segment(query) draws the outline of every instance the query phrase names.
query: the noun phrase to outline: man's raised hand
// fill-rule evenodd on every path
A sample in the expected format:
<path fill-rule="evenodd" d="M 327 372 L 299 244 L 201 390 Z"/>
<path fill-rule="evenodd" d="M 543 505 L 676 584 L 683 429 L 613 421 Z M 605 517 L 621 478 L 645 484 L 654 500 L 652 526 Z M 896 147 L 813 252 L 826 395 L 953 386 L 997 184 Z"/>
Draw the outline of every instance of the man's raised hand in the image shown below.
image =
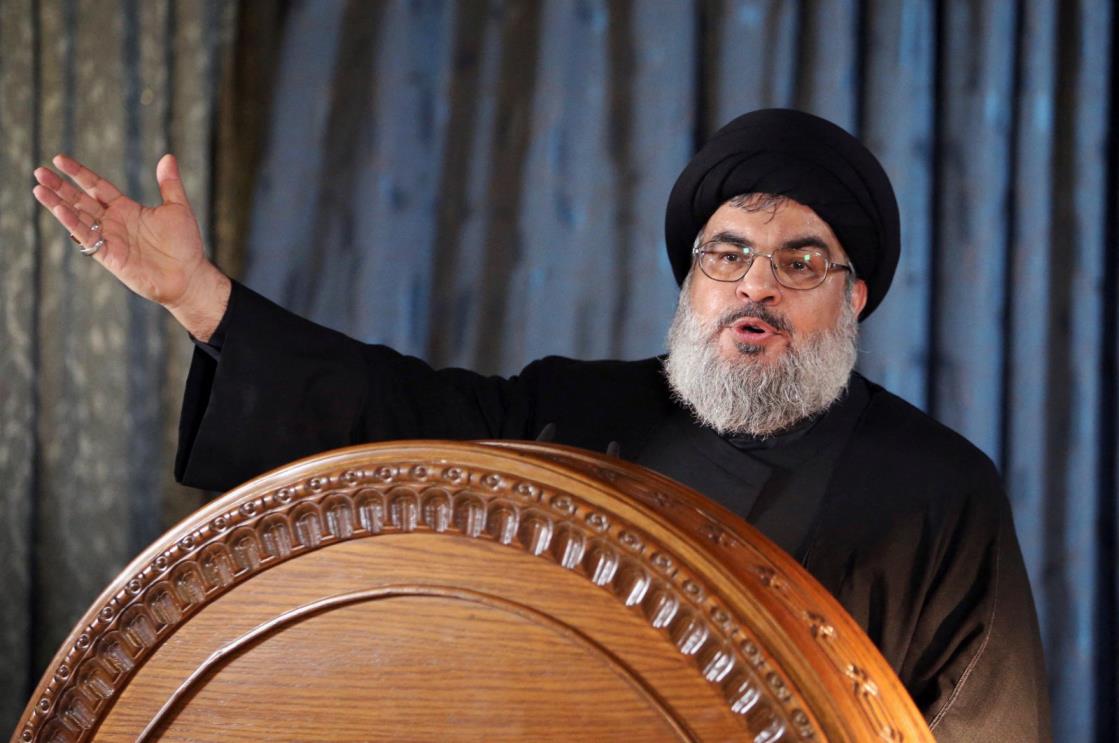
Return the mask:
<path fill-rule="evenodd" d="M 125 196 L 111 183 L 72 158 L 60 154 L 53 159 L 54 165 L 73 180 L 77 187 L 47 168 L 37 168 L 34 174 L 38 184 L 34 189 L 35 198 L 87 249 L 93 247 L 99 239 L 104 241 L 93 257 L 134 292 L 167 308 L 190 333 L 201 340 L 207 340 L 225 312 L 230 292 L 230 280 L 206 258 L 198 223 L 186 198 L 175 157 L 166 154 L 157 164 L 156 177 L 163 203 L 154 207 L 143 206 Z"/>

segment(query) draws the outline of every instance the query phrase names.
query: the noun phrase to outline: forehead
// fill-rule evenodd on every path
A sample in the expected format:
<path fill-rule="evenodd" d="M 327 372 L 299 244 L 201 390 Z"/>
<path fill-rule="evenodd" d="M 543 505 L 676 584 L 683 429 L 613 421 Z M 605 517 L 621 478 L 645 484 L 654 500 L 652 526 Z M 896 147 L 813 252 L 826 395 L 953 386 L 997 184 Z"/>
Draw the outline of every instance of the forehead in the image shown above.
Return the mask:
<path fill-rule="evenodd" d="M 740 206 L 728 201 L 722 204 L 709 219 L 702 232 L 704 239 L 709 239 L 720 233 L 732 234 L 756 247 L 767 250 L 775 249 L 783 243 L 808 237 L 816 237 L 827 246 L 833 260 L 847 260 L 847 255 L 831 227 L 809 207 L 787 198 L 774 205 L 768 205 L 753 209 L 747 201 L 747 206 Z"/>

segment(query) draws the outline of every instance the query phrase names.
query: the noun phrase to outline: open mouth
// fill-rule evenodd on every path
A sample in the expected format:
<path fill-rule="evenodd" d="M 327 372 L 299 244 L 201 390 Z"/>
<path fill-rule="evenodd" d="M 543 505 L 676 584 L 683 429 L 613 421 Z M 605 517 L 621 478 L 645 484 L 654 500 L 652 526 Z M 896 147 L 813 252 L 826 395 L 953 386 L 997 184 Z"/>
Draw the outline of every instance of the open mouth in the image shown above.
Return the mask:
<path fill-rule="evenodd" d="M 745 340 L 752 341 L 757 341 L 779 335 L 778 331 L 769 324 L 756 318 L 748 317 L 734 324 L 733 328 L 736 335 Z"/>

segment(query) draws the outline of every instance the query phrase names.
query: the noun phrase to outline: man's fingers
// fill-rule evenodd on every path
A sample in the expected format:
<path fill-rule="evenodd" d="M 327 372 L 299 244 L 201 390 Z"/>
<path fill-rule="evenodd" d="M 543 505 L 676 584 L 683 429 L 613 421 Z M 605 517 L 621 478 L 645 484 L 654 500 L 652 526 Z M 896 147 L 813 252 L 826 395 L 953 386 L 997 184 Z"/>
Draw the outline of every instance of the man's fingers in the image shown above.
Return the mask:
<path fill-rule="evenodd" d="M 104 237 L 100 224 L 96 217 L 76 209 L 64 202 L 52 191 L 42 186 L 36 186 L 33 191 L 37 200 L 50 211 L 55 218 L 81 246 L 88 248 Z M 103 244 L 97 255 L 103 258 L 103 253 L 107 245 Z"/>
<path fill-rule="evenodd" d="M 105 238 L 100 219 L 68 204 L 53 191 L 45 186 L 37 186 L 32 190 L 38 203 L 46 207 L 54 218 L 64 227 L 73 241 L 87 250 L 94 247 L 98 241 L 103 241 L 93 253 L 87 254 L 103 263 L 109 252 L 109 239 Z"/>
<path fill-rule="evenodd" d="M 98 202 L 102 206 L 106 206 L 121 195 L 120 191 L 110 182 L 77 161 L 67 156 L 59 154 L 53 159 L 53 163 L 77 183 L 83 191 Z"/>
<path fill-rule="evenodd" d="M 99 217 L 104 213 L 104 209 L 100 203 L 59 176 L 48 168 L 40 167 L 34 171 L 35 178 L 42 186 L 51 191 L 64 202 L 80 210 Z"/>
<path fill-rule="evenodd" d="M 33 193 L 39 203 L 51 211 L 57 205 L 65 203 L 53 190 L 42 185 L 38 185 L 33 188 Z"/>
<path fill-rule="evenodd" d="M 84 220 L 82 212 L 60 198 L 54 191 L 40 185 L 33 188 L 33 193 L 40 204 L 47 208 L 56 219 L 72 234 L 80 239 L 86 235 L 85 231 L 95 222 L 95 217 L 86 214 Z M 81 234 L 76 233 L 81 230 Z"/>
<path fill-rule="evenodd" d="M 88 240 L 92 235 L 91 224 L 83 222 L 79 212 L 68 205 L 60 202 L 50 209 L 52 214 L 67 230 L 84 244 L 92 244 L 93 240 Z"/>
<path fill-rule="evenodd" d="M 76 213 L 81 224 L 88 228 L 92 231 L 96 232 L 100 231 L 101 227 L 100 221 L 95 217 L 81 210 L 76 210 Z M 97 237 L 101 237 L 103 235 L 97 235 Z"/>
<path fill-rule="evenodd" d="M 156 177 L 161 195 L 165 203 L 173 203 L 189 207 L 189 202 L 181 180 L 176 158 L 170 154 L 165 154 L 157 164 Z"/>

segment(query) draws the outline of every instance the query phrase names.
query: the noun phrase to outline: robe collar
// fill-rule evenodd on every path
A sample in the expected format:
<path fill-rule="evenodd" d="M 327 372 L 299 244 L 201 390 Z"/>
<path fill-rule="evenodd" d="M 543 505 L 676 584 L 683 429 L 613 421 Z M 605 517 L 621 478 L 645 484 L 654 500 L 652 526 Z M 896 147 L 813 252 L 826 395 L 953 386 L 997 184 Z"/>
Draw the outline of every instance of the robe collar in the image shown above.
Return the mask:
<path fill-rule="evenodd" d="M 634 461 L 669 476 L 709 497 L 743 518 L 747 518 L 775 468 L 791 469 L 815 457 L 850 435 L 870 398 L 865 379 L 853 372 L 845 393 L 823 413 L 783 434 L 763 440 L 728 439 L 696 421 L 689 411 L 677 404 L 651 433 Z"/>

